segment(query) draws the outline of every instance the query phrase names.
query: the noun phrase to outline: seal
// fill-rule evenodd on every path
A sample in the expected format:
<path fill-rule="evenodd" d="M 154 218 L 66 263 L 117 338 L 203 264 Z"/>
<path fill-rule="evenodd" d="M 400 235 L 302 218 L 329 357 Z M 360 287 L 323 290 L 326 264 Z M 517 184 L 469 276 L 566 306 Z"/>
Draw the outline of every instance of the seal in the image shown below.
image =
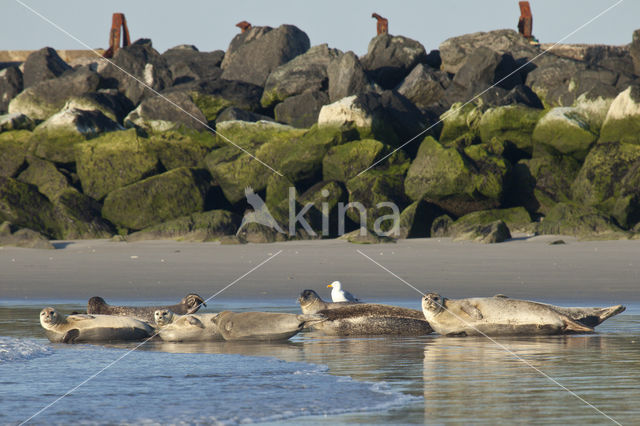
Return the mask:
<path fill-rule="evenodd" d="M 297 299 L 301 307 L 303 314 L 312 314 L 317 313 L 323 310 L 336 308 L 356 304 L 353 302 L 326 302 L 313 290 L 306 289 L 302 292 Z"/>
<path fill-rule="evenodd" d="M 327 335 L 344 336 L 390 335 L 402 335 L 413 336 L 431 334 L 433 330 L 425 319 L 423 313 L 418 310 L 388 305 L 363 303 L 349 303 L 343 302 L 335 303 L 325 302 L 312 290 L 304 290 L 298 298 L 303 314 L 320 314 L 326 317 L 326 321 L 315 324 L 310 328 Z"/>
<path fill-rule="evenodd" d="M 247 340 L 270 341 L 286 340 L 297 334 L 303 329 L 319 322 L 323 322 L 325 318 L 321 315 L 315 314 L 304 314 L 300 315 L 285 313 L 255 312 L 247 312 L 237 313 L 229 311 L 223 311 L 217 315 L 214 320 L 220 332 L 225 340 Z"/>
<path fill-rule="evenodd" d="M 154 311 L 159 310 L 166 309 L 180 315 L 191 314 L 197 312 L 201 306 L 206 306 L 203 299 L 199 295 L 191 293 L 186 296 L 177 304 L 169 306 L 147 307 L 117 306 L 107 304 L 105 300 L 101 297 L 91 297 L 88 302 L 87 314 L 94 314 L 111 315 L 122 316 L 130 316 L 152 324 L 154 323 Z"/>
<path fill-rule="evenodd" d="M 224 340 L 214 320 L 218 314 L 211 313 L 199 314 L 178 315 L 167 309 L 154 311 L 154 317 L 157 330 L 157 333 L 163 341 L 172 342 L 220 341 Z"/>
<path fill-rule="evenodd" d="M 48 307 L 40 311 L 40 323 L 46 331 L 47 338 L 52 342 L 59 343 L 102 342 L 141 340 L 153 336 L 154 330 L 149 324 L 134 318 L 108 315 L 92 315 L 84 314 L 70 315 L 65 317 L 54 308 Z"/>
<path fill-rule="evenodd" d="M 423 296 L 422 305 L 424 316 L 434 330 L 441 335 L 452 336 L 460 336 L 483 335 L 490 336 L 513 335 L 544 335 L 578 333 L 591 333 L 594 329 L 582 324 L 544 304 L 504 297 L 474 298 L 452 300 L 444 298 L 436 293 L 428 293 Z"/>
<path fill-rule="evenodd" d="M 359 300 L 349 292 L 345 290 L 342 290 L 342 285 L 339 281 L 335 281 L 327 286 L 328 288 L 332 288 L 331 295 L 333 302 L 359 302 Z"/>
<path fill-rule="evenodd" d="M 564 307 L 536 302 L 550 307 L 560 313 L 565 315 L 582 324 L 592 328 L 597 326 L 606 320 L 625 311 L 626 307 L 622 305 L 618 305 L 607 307 Z M 500 294 L 493 297 L 499 297 L 508 298 L 505 295 Z"/>

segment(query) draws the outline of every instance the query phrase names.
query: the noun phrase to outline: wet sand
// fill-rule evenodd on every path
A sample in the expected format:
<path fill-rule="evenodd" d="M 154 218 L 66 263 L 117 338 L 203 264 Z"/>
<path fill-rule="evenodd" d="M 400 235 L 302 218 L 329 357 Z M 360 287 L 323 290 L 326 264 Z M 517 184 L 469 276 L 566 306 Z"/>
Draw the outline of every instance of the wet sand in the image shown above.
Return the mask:
<path fill-rule="evenodd" d="M 504 243 L 489 245 L 467 242 L 453 242 L 449 239 L 421 239 L 403 240 L 393 244 L 357 245 L 335 240 L 289 242 L 268 244 L 222 245 L 218 243 L 192 243 L 169 241 L 151 241 L 130 243 L 99 240 L 56 242 L 57 250 L 42 250 L 7 247 L 0 248 L 0 300 L 68 299 L 82 300 L 98 294 L 106 298 L 147 301 L 178 300 L 189 292 L 196 292 L 206 298 L 219 291 L 275 254 L 279 254 L 217 296 L 217 301 L 260 298 L 290 300 L 293 305 L 300 290 L 313 288 L 325 298 L 329 297 L 328 283 L 339 279 L 345 288 L 364 300 L 373 301 L 415 300 L 418 309 L 420 294 L 358 252 L 362 252 L 422 291 L 437 291 L 447 297 L 489 296 L 500 293 L 513 297 L 568 303 L 590 302 L 600 305 L 640 302 L 640 241 L 577 241 L 571 237 L 543 236 L 516 239 Z M 561 237 L 567 244 L 548 245 Z"/>

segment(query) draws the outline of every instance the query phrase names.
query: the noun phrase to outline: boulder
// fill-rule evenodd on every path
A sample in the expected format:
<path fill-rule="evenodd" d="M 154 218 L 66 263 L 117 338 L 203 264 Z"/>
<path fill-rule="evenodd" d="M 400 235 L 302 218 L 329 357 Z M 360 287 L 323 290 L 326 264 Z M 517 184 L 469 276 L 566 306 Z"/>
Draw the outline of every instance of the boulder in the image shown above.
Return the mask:
<path fill-rule="evenodd" d="M 519 84 L 522 84 L 522 78 L 516 71 L 517 65 L 510 54 L 499 54 L 494 50 L 488 47 L 481 46 L 472 51 L 465 60 L 453 79 L 453 85 L 459 92 L 459 96 L 461 100 L 466 100 L 480 93 L 495 84 L 499 87 L 509 90 Z"/>
<path fill-rule="evenodd" d="M 61 110 L 48 118 L 34 129 L 34 133 L 42 133 L 57 137 L 62 134 L 87 138 L 94 137 L 102 133 L 115 131 L 124 129 L 123 127 L 106 116 L 101 111 L 95 110 L 86 110 L 74 108 L 71 104 L 66 104 Z"/>
<path fill-rule="evenodd" d="M 597 131 L 591 129 L 586 117 L 582 113 L 579 109 L 571 107 L 556 107 L 547 112 L 537 123 L 533 132 L 533 142 L 536 146 L 535 150 L 542 149 L 557 155 L 570 156 L 582 161 L 586 156 L 589 150 L 597 138 Z"/>
<path fill-rule="evenodd" d="M 632 41 L 630 45 L 630 57 L 631 55 L 635 75 L 640 75 L 640 29 L 638 29 L 633 32 Z"/>
<path fill-rule="evenodd" d="M 215 122 L 220 112 L 226 108 L 233 106 L 246 111 L 255 111 L 260 109 L 260 98 L 262 94 L 262 88 L 253 84 L 236 81 L 231 81 L 220 79 L 214 80 L 204 80 L 177 86 L 176 89 L 189 91 L 192 99 L 195 104 L 205 116 L 209 123 Z"/>
<path fill-rule="evenodd" d="M 0 176 L 5 177 L 15 177 L 18 172 L 22 170 L 25 164 L 26 155 L 29 147 L 28 140 L 30 137 L 30 132 L 22 130 L 0 133 Z"/>
<path fill-rule="evenodd" d="M 273 228 L 259 223 L 255 217 L 255 212 L 249 212 L 243 217 L 243 221 L 247 220 L 247 223 L 239 228 L 236 235 L 238 239 L 241 243 L 269 243 L 287 240 L 287 235 L 279 232 Z"/>
<path fill-rule="evenodd" d="M 326 44 L 311 47 L 308 51 L 281 65 L 271 72 L 265 82 L 261 103 L 263 107 L 268 108 L 282 101 L 291 96 L 299 95 L 305 92 L 310 92 L 326 90 L 328 86 L 327 68 L 330 62 L 340 56 L 341 52 L 336 49 L 329 48 Z"/>
<path fill-rule="evenodd" d="M 453 225 L 454 221 L 449 215 L 443 214 L 445 215 L 438 216 L 433 222 L 430 229 L 430 234 L 431 238 L 443 238 L 452 236 L 450 230 Z"/>
<path fill-rule="evenodd" d="M 6 221 L 0 224 L 0 246 L 12 246 L 25 248 L 46 249 L 56 249 L 43 234 L 30 229 L 22 228 L 12 225 L 10 222 Z"/>
<path fill-rule="evenodd" d="M 616 89 L 609 86 L 602 85 L 593 88 L 593 89 L 579 96 L 576 100 L 573 105 L 586 120 L 591 130 L 599 134 L 608 112 L 613 101 L 618 94 Z"/>
<path fill-rule="evenodd" d="M 384 89 L 394 89 L 414 67 L 419 63 L 424 63 L 427 57 L 425 49 L 419 42 L 403 36 L 394 36 L 387 34 L 379 34 L 370 41 L 367 53 L 361 58 L 361 62 L 365 70 L 373 81 L 379 84 Z"/>
<path fill-rule="evenodd" d="M 297 56 L 306 52 L 310 46 L 309 38 L 304 32 L 292 25 L 282 25 L 274 30 L 268 27 L 254 27 L 243 33 L 237 35 L 232 41 L 221 65 L 223 70 L 222 78 L 230 80 L 236 80 L 254 84 L 263 87 L 268 77 L 277 67 L 290 61 Z"/>
<path fill-rule="evenodd" d="M 492 153 L 485 147 L 481 145 L 472 145 L 461 151 L 455 148 L 446 148 L 429 136 L 424 139 L 418 151 L 417 156 L 409 168 L 405 182 L 405 192 L 412 200 L 417 201 L 422 199 L 437 205 L 458 217 L 473 211 L 490 209 L 500 206 L 503 196 L 505 179 L 510 169 L 509 164 L 501 157 Z"/>
<path fill-rule="evenodd" d="M 83 193 L 100 200 L 109 193 L 117 189 L 158 173 L 158 157 L 148 150 L 146 141 L 138 137 L 135 130 L 131 129 L 123 132 L 105 134 L 91 141 L 78 145 L 75 155 L 77 173 L 82 185 Z"/>
<path fill-rule="evenodd" d="M 61 228 L 57 220 L 57 216 L 54 206 L 44 195 L 40 194 L 35 186 L 10 178 L 0 176 L 0 221 L 8 221 L 18 226 L 28 228 L 41 233 L 48 237 L 57 238 L 61 238 Z"/>
<path fill-rule="evenodd" d="M 640 144 L 640 86 L 630 86 L 616 97 L 612 103 L 608 111 L 601 130 L 599 142 L 622 142 L 627 143 Z"/>
<path fill-rule="evenodd" d="M 412 203 L 403 210 L 400 216 L 400 227 L 399 238 L 422 238 L 431 236 L 430 230 L 436 218 L 442 214 L 442 210 L 438 207 L 430 203 L 421 200 Z"/>
<path fill-rule="evenodd" d="M 531 108 L 539 109 L 543 109 L 544 106 L 538 96 L 527 86 L 519 84 L 509 90 L 496 86 L 492 87 L 481 93 L 478 103 L 481 103 L 486 106 L 490 107 L 494 107 L 512 105 L 519 105 Z"/>
<path fill-rule="evenodd" d="M 207 119 L 203 113 L 192 100 L 192 96 L 186 91 L 174 91 L 163 92 L 163 97 L 150 97 L 143 100 L 138 107 L 128 114 L 124 121 L 125 126 L 130 127 L 138 127 L 151 132 L 165 131 L 178 128 L 182 126 L 192 129 L 201 131 L 206 129 Z"/>
<path fill-rule="evenodd" d="M 314 205 L 309 210 L 306 216 L 311 227 L 324 237 L 330 237 L 337 236 L 340 228 L 340 220 L 343 224 L 348 220 L 344 215 L 340 216 L 339 208 L 340 202 L 344 206 L 348 201 L 348 194 L 346 189 L 342 183 L 335 181 L 322 181 L 312 186 L 297 198 L 298 203 L 303 207 L 308 204 Z"/>
<path fill-rule="evenodd" d="M 356 176 L 356 175 L 369 167 L 389 152 L 389 147 L 378 141 L 371 139 L 365 139 L 347 143 L 330 148 L 322 160 L 323 180 L 328 181 L 334 180 L 342 182 L 346 182 Z"/>
<path fill-rule="evenodd" d="M 316 91 L 308 91 L 301 94 L 288 97 L 282 102 L 276 105 L 274 112 L 275 119 L 280 122 L 292 125 L 297 128 L 309 128 L 317 122 L 320 111 L 324 105 L 329 104 L 329 98 L 326 92 Z"/>
<path fill-rule="evenodd" d="M 583 206 L 576 203 L 558 203 L 549 212 L 545 217 L 537 226 L 536 231 L 540 234 L 555 234 L 575 236 L 580 238 L 591 237 L 599 235 L 621 235 L 620 229 L 611 220 L 596 209 L 592 207 Z"/>
<path fill-rule="evenodd" d="M 353 52 L 349 51 L 342 55 L 331 60 L 327 68 L 328 84 L 328 92 L 330 100 L 333 103 L 345 97 L 355 95 L 369 91 L 372 87 L 366 75 L 364 68 L 356 55 Z"/>
<path fill-rule="evenodd" d="M 54 49 L 49 47 L 46 47 L 30 54 L 25 61 L 23 74 L 24 88 L 28 88 L 46 80 L 53 79 L 60 76 L 66 71 L 72 69 L 67 63 L 63 61 Z"/>
<path fill-rule="evenodd" d="M 406 77 L 398 88 L 398 93 L 404 96 L 419 108 L 426 109 L 432 108 L 440 106 L 440 100 L 444 97 L 445 91 L 451 83 L 451 80 L 446 73 L 432 68 L 424 64 L 418 64 Z"/>
<path fill-rule="evenodd" d="M 219 77 L 222 72 L 220 65 L 224 57 L 224 51 L 220 50 L 209 52 L 200 52 L 195 46 L 181 45 L 170 49 L 164 52 L 161 56 L 166 62 L 170 70 L 174 85 L 184 83 L 189 81 L 205 79 L 214 79 Z"/>
<path fill-rule="evenodd" d="M 113 89 L 104 89 L 96 92 L 92 92 L 76 97 L 70 98 L 67 102 L 68 107 L 83 110 L 96 110 L 101 112 L 106 116 L 117 123 L 122 124 L 124 119 L 128 113 L 132 111 L 134 107 L 130 100 L 121 93 Z"/>
<path fill-rule="evenodd" d="M 117 226 L 134 230 L 138 230 L 193 213 L 203 211 L 206 191 L 203 187 L 203 183 L 193 171 L 187 168 L 178 168 L 115 190 L 109 193 L 105 199 L 102 211 L 102 216 Z"/>
<path fill-rule="evenodd" d="M 21 172 L 17 178 L 20 181 L 36 186 L 39 192 L 44 195 L 50 200 L 54 200 L 65 190 L 71 186 L 64 175 L 60 172 L 53 163 L 36 157 L 28 156 L 27 159 L 28 166 L 25 170 Z"/>
<path fill-rule="evenodd" d="M 9 102 L 23 90 L 23 75 L 18 66 L 13 66 L 0 70 L 0 114 L 3 114 L 8 111 Z"/>
<path fill-rule="evenodd" d="M 537 122 L 543 114 L 542 110 L 534 109 L 516 105 L 510 105 L 501 107 L 491 108 L 484 113 L 478 124 L 478 128 L 480 136 L 483 142 L 489 142 L 495 139 L 499 142 L 503 142 L 514 145 L 517 149 L 525 152 L 531 154 L 533 150 L 532 135 Z"/>
<path fill-rule="evenodd" d="M 450 38 L 441 43 L 439 47 L 440 56 L 442 61 L 441 69 L 446 72 L 456 74 L 463 65 L 468 56 L 481 47 L 485 47 L 491 49 L 501 55 L 509 52 L 515 60 L 530 59 L 539 54 L 539 48 L 532 45 L 517 32 L 513 30 L 504 29 L 487 32 L 478 32 Z"/>
<path fill-rule="evenodd" d="M 467 146 L 472 144 L 479 136 L 479 132 L 478 125 L 485 109 L 471 102 L 472 103 L 455 103 L 444 113 L 439 117 L 442 121 L 442 128 L 439 139 L 443 145 L 458 145 Z"/>
<path fill-rule="evenodd" d="M 57 214 L 61 230 L 60 239 L 91 239 L 110 238 L 114 233 L 112 227 L 101 216 L 101 207 L 99 203 L 90 197 L 79 192 L 74 188 L 70 187 L 61 191 L 53 201 L 54 207 Z"/>
<path fill-rule="evenodd" d="M 500 220 L 487 224 L 470 225 L 462 229 L 453 231 L 452 236 L 456 242 L 466 240 L 488 244 L 495 243 L 499 243 L 511 239 L 511 234 L 507 225 L 503 221 Z"/>
<path fill-rule="evenodd" d="M 506 209 L 497 209 L 478 211 L 470 213 L 459 218 L 449 227 L 450 234 L 457 235 L 467 233 L 469 229 L 476 229 L 476 227 L 490 225 L 498 221 L 505 223 L 509 230 L 527 231 L 531 228 L 532 222 L 531 217 L 525 208 L 521 207 L 515 207 Z"/>
<path fill-rule="evenodd" d="M 16 130 L 31 130 L 35 127 L 35 123 L 30 118 L 23 114 L 16 113 L 10 114 L 0 115 L 0 133 L 2 132 Z"/>
<path fill-rule="evenodd" d="M 39 121 L 45 120 L 60 110 L 71 97 L 80 96 L 97 90 L 101 83 L 101 79 L 98 74 L 85 68 L 80 69 L 80 70 L 68 73 L 59 78 L 43 81 L 27 88 L 10 102 L 8 110 L 11 113 L 19 113 L 24 114 L 34 120 Z"/>
<path fill-rule="evenodd" d="M 161 164 L 160 169 L 169 170 L 182 167 L 197 168 L 205 168 L 204 159 L 208 153 L 214 149 L 219 148 L 221 144 L 214 135 L 209 132 L 200 132 L 185 130 L 178 131 L 167 131 L 150 135 L 148 139 L 138 139 L 143 146 L 145 151 L 149 154 L 149 158 L 157 158 Z"/>
<path fill-rule="evenodd" d="M 145 43 L 137 41 L 131 45 L 120 49 L 116 52 L 112 60 L 99 70 L 100 74 L 107 80 L 108 87 L 116 88 L 126 96 L 134 105 L 138 105 L 145 96 L 156 96 L 144 86 L 145 85 L 156 91 L 161 91 L 171 86 L 173 82 L 172 76 L 166 61 L 152 46 L 151 42 Z"/>
<path fill-rule="evenodd" d="M 358 244 L 371 244 L 392 243 L 396 241 L 388 236 L 378 235 L 372 232 L 365 227 L 360 228 L 343 235 L 338 239 L 348 241 L 349 243 Z"/>
<path fill-rule="evenodd" d="M 206 242 L 219 240 L 223 236 L 235 235 L 241 220 L 239 216 L 231 212 L 223 210 L 214 210 L 206 212 L 195 213 L 149 227 L 137 232 L 130 234 L 126 238 L 129 242 L 145 240 L 150 240 L 169 239 L 181 241 L 198 242 Z"/>
<path fill-rule="evenodd" d="M 267 121 L 274 121 L 274 119 L 265 115 L 255 113 L 248 111 L 235 107 L 228 107 L 221 111 L 217 116 L 215 120 L 216 124 L 221 123 L 225 121 L 244 121 L 248 122 Z"/>

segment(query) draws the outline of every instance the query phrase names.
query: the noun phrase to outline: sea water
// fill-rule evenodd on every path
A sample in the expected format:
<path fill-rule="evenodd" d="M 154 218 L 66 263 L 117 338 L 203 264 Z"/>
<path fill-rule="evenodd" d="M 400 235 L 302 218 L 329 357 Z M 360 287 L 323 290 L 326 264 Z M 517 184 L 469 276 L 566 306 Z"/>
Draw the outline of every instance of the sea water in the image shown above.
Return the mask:
<path fill-rule="evenodd" d="M 640 420 L 640 307 L 636 306 L 598 326 L 598 334 L 528 338 L 447 338 L 435 336 L 396 338 L 340 338 L 304 333 L 282 343 L 240 343 L 236 342 L 180 343 L 153 342 L 103 345 L 69 345 L 48 343 L 38 322 L 39 305 L 5 301 L 0 307 L 0 424 L 18 424 L 28 419 L 30 424 L 116 424 L 361 423 L 532 423 L 633 424 Z M 291 306 L 242 301 L 230 307 L 234 309 L 294 311 Z M 49 303 L 67 313 L 82 309 L 81 302 Z M 213 305 L 207 310 L 218 311 L 222 306 Z"/>

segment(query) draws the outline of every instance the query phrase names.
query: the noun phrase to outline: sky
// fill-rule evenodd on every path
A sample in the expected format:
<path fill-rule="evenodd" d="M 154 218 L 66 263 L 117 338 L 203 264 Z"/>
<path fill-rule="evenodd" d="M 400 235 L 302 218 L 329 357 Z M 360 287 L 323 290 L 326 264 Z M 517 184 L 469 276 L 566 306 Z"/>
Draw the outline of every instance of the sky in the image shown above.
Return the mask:
<path fill-rule="evenodd" d="M 0 27 L 0 50 L 35 50 L 45 46 L 61 49 L 86 49 L 82 44 L 25 8 L 21 3 L 28 5 L 71 35 L 92 48 L 107 48 L 112 12 L 125 13 L 132 40 L 144 37 L 152 39 L 154 47 L 161 52 L 180 44 L 194 44 L 202 51 L 226 50 L 230 41 L 240 31 L 234 25 L 243 19 L 251 22 L 254 26 L 292 24 L 306 32 L 313 45 L 324 43 L 344 51 L 351 50 L 360 55 L 366 53 L 368 43 L 375 34 L 376 22 L 370 15 L 374 11 L 389 19 L 389 33 L 417 39 L 428 50 L 437 49 L 441 42 L 451 37 L 473 32 L 516 27 L 520 13 L 517 0 L 448 0 L 396 1 L 324 0 L 320 1 L 250 0 L 221 1 L 209 0 L 180 1 L 154 0 L 0 0 L 0 14 L 3 18 Z M 609 44 L 620 45 L 630 43 L 634 29 L 640 28 L 640 0 L 530 0 L 533 17 L 533 34 L 543 43 L 558 42 L 609 7 L 619 2 L 617 6 L 563 41 L 569 43 Z"/>

